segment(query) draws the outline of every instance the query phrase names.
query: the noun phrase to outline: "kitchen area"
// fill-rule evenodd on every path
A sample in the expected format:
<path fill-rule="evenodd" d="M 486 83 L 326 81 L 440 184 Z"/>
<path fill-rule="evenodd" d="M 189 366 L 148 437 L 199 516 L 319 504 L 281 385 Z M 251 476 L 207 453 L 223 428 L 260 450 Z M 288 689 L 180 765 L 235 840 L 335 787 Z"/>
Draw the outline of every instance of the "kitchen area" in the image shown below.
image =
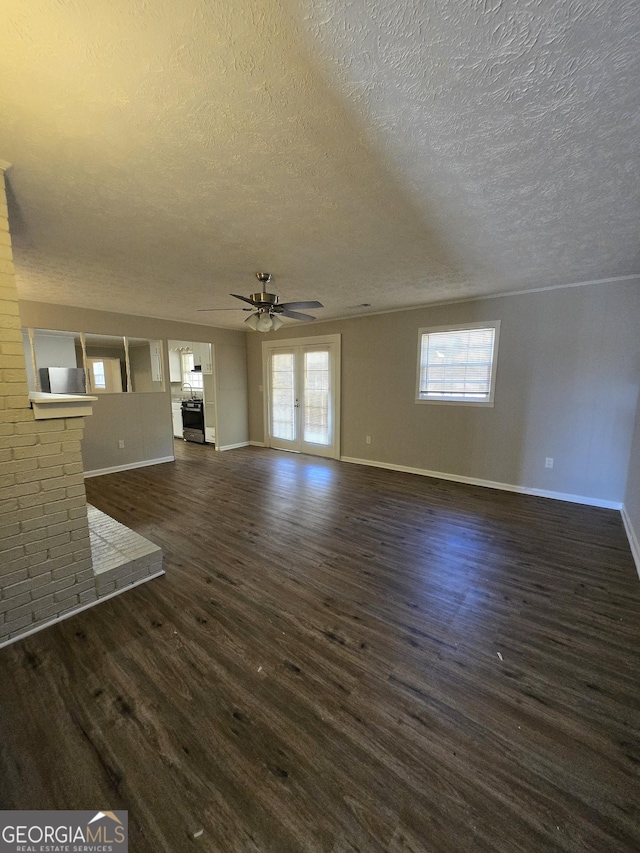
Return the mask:
<path fill-rule="evenodd" d="M 85 476 L 94 476 L 175 460 L 175 437 L 184 438 L 181 403 L 189 398 L 200 404 L 199 427 L 190 437 L 207 443 L 201 445 L 204 450 L 223 451 L 248 446 L 248 411 L 246 333 L 216 328 L 207 329 L 187 324 L 137 318 L 104 318 L 91 312 L 66 316 L 66 309 L 58 315 L 50 308 L 29 302 L 24 311 L 23 344 L 29 391 L 59 391 L 57 373 L 64 373 L 64 391 L 68 390 L 70 378 L 84 376 L 84 389 L 95 398 L 92 417 L 86 419 L 82 447 Z"/>
<path fill-rule="evenodd" d="M 216 445 L 216 414 L 214 370 L 212 346 L 210 343 L 176 340 L 168 340 L 169 372 L 171 398 L 173 433 L 174 437 L 197 443 Z"/>

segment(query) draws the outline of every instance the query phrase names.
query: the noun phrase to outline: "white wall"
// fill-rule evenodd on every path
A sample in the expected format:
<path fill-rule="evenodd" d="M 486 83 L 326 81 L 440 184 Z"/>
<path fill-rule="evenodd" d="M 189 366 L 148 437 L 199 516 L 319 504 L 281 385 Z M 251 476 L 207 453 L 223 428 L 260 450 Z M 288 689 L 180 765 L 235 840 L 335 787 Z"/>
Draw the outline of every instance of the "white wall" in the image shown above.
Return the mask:
<path fill-rule="evenodd" d="M 86 421 L 82 452 L 85 473 L 106 469 L 126 467 L 143 461 L 173 458 L 173 434 L 170 410 L 168 416 L 166 394 L 148 393 L 123 394 L 101 394 L 93 404 L 93 416 Z M 125 447 L 118 447 L 121 439 Z"/>
<path fill-rule="evenodd" d="M 79 366 L 77 360 L 74 338 L 61 335 L 51 335 L 39 330 L 34 331 L 34 348 L 38 367 L 60 367 L 75 368 Z M 36 386 L 31 355 L 31 344 L 27 332 L 23 330 L 23 341 L 28 382 L 30 390 L 35 390 Z"/>
<path fill-rule="evenodd" d="M 64 367 L 73 368 L 78 367 L 74 339 L 63 335 L 50 335 L 37 329 L 34 334 L 34 345 L 36 357 L 36 362 L 39 366 L 54 367 Z"/>
<path fill-rule="evenodd" d="M 214 369 L 216 374 L 217 388 L 217 396 L 215 402 L 217 413 L 217 425 L 216 444 L 219 449 L 247 443 L 249 439 L 248 420 L 246 333 L 242 332 L 242 341 L 232 344 L 224 343 L 216 344 Z"/>
<path fill-rule="evenodd" d="M 342 456 L 506 484 L 516 487 L 579 496 L 588 500 L 621 504 L 624 498 L 638 395 L 639 369 L 640 287 L 637 280 L 470 301 L 301 327 L 290 325 L 269 338 L 289 338 L 302 335 L 337 333 L 342 334 Z M 494 408 L 415 403 L 418 328 L 487 320 L 502 320 Z M 248 338 L 251 440 L 263 441 L 261 336 L 256 333 Z M 544 468 L 545 457 L 554 457 L 554 469 Z M 365 444 L 365 435 L 373 436 L 371 445 Z"/>

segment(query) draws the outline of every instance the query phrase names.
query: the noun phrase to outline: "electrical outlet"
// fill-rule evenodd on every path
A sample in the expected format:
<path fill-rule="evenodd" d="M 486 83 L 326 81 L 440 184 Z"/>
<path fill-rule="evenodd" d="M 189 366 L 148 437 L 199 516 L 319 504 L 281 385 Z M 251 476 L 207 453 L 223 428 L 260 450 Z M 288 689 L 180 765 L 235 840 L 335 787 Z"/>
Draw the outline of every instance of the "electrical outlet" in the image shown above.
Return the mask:
<path fill-rule="evenodd" d="M 366 444 L 369 445 L 371 444 L 371 436 L 367 435 L 365 439 Z"/>
<path fill-rule="evenodd" d="M 124 449 L 125 445 L 125 441 L 123 439 L 119 439 L 121 440 L 118 440 L 118 449 Z"/>
<path fill-rule="evenodd" d="M 545 462 L 545 468 L 550 469 L 552 469 L 554 465 L 554 459 L 550 457 L 546 457 Z"/>

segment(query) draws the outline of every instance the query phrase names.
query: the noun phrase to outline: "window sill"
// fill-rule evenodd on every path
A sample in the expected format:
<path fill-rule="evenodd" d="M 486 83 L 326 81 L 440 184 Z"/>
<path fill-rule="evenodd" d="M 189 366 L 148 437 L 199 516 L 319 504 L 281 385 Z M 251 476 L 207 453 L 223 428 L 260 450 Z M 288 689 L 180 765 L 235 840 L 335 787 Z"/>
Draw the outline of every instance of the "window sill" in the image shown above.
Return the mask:
<path fill-rule="evenodd" d="M 486 401 L 479 401 L 459 399 L 454 399 L 416 398 L 415 403 L 422 404 L 456 406 L 489 407 L 494 408 L 494 400 Z"/>

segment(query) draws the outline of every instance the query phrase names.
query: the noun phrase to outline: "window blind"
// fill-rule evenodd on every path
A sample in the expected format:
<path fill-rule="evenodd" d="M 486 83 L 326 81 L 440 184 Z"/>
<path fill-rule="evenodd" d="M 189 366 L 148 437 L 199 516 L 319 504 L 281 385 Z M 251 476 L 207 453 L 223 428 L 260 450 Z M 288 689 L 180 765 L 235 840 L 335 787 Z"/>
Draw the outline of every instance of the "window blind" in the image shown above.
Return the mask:
<path fill-rule="evenodd" d="M 419 396 L 423 398 L 451 397 L 480 400 L 489 399 L 490 394 L 495 334 L 495 328 L 478 328 L 426 333 L 422 335 L 420 369 Z"/>

